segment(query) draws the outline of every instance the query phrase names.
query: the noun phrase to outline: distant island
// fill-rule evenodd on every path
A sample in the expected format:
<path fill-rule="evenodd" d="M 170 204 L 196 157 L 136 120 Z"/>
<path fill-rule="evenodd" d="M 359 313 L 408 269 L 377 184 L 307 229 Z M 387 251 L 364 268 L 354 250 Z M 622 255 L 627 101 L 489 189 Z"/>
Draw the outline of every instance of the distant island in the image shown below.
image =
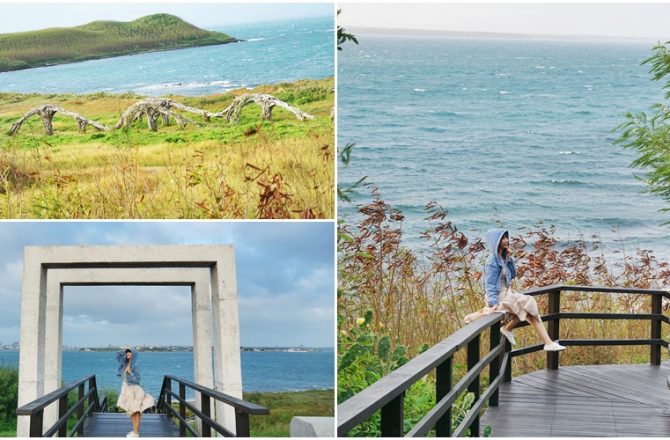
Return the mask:
<path fill-rule="evenodd" d="M 154 14 L 128 22 L 106 21 L 97 21 L 84 25 L 67 28 L 54 28 L 18 33 L 0 34 L 0 72 L 119 56 L 149 51 L 166 50 L 231 43 L 241 41 L 224 33 L 204 30 L 190 24 L 175 16 L 168 14 Z"/>

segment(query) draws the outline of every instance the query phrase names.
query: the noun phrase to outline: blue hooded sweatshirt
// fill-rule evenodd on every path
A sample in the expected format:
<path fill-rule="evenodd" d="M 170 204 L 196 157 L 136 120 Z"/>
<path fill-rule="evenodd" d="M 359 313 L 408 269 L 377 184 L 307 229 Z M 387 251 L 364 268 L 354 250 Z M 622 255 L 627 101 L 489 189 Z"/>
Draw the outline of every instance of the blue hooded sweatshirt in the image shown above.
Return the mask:
<path fill-rule="evenodd" d="M 502 286 L 501 272 L 504 268 L 507 285 L 509 287 L 511 282 L 516 276 L 516 270 L 514 261 L 509 254 L 504 260 L 498 253 L 498 247 L 505 233 L 509 236 L 508 231 L 503 229 L 492 229 L 487 232 L 485 239 L 487 247 L 490 249 L 491 253 L 487 260 L 484 273 L 484 280 L 487 299 L 487 305 L 490 307 L 498 304 L 500 290 Z"/>
<path fill-rule="evenodd" d="M 129 385 L 139 385 L 141 376 L 140 373 L 140 369 L 138 365 L 138 354 L 136 350 L 129 348 L 132 353 L 132 358 L 130 364 L 130 368 L 133 374 L 126 374 L 126 380 Z M 118 363 L 117 372 L 117 376 L 122 376 L 126 365 L 126 359 L 125 350 L 116 353 L 116 359 Z"/>

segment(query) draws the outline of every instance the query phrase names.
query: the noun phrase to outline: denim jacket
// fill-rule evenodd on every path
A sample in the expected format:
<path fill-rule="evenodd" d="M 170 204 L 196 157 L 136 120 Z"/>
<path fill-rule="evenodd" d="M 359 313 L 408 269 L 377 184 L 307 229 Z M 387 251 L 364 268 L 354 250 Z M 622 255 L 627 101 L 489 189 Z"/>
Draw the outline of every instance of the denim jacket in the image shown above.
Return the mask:
<path fill-rule="evenodd" d="M 118 364 L 117 371 L 117 376 L 121 376 L 125 378 L 125 379 L 129 385 L 139 385 L 141 376 L 139 367 L 137 363 L 138 357 L 137 351 L 131 348 L 132 358 L 130 364 L 131 374 L 124 373 L 126 365 L 126 359 L 125 350 L 116 353 L 116 359 Z"/>
<path fill-rule="evenodd" d="M 508 255 L 506 259 L 502 259 L 498 253 L 498 249 L 500 242 L 507 230 L 501 229 L 492 229 L 487 232 L 486 237 L 486 243 L 492 253 L 487 260 L 484 273 L 484 281 L 487 300 L 487 305 L 490 307 L 499 304 L 499 296 L 502 285 L 501 275 L 503 270 L 505 277 L 507 286 L 511 286 L 511 282 L 516 276 L 516 270 L 515 263 L 512 257 Z"/>

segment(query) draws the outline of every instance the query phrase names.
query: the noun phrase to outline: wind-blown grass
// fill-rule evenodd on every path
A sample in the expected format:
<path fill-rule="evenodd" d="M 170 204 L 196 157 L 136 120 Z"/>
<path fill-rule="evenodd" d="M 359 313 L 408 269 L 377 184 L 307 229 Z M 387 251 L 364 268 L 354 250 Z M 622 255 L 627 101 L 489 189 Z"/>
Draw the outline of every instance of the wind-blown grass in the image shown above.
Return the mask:
<path fill-rule="evenodd" d="M 112 127 L 126 107 L 142 98 L 132 94 L 114 95 L 105 94 L 75 95 L 0 94 L 0 217 L 11 218 L 332 218 L 334 209 L 334 130 L 330 115 L 333 104 L 333 79 L 326 79 L 257 87 L 251 92 L 272 94 L 316 116 L 314 120 L 300 121 L 284 110 L 275 107 L 272 121 L 262 121 L 260 109 L 254 105 L 245 107 L 239 124 L 228 124 L 222 119 L 183 128 L 171 125 L 152 132 L 140 123 L 129 130 L 79 133 L 73 119 L 55 115 L 53 136 L 45 136 L 39 118 L 29 119 L 15 137 L 7 134 L 10 125 L 31 107 L 50 101 Z M 179 102 L 212 111 L 222 110 L 240 93 L 249 92 L 242 90 L 232 93 L 202 97 L 171 97 Z"/>
<path fill-rule="evenodd" d="M 435 344 L 464 326 L 463 316 L 485 306 L 483 284 L 481 280 L 484 261 L 488 254 L 479 238 L 469 239 L 447 218 L 447 212 L 433 202 L 426 206 L 427 229 L 422 236 L 430 253 L 424 260 L 402 245 L 402 214 L 375 196 L 375 201 L 359 209 L 364 217 L 354 225 L 340 224 L 338 251 L 338 322 L 340 331 L 348 332 L 359 327 L 357 321 L 371 310 L 373 318 L 369 324 L 370 330 L 381 335 L 388 335 L 393 343 L 407 347 L 407 357 L 411 359 L 424 348 Z M 667 288 L 670 284 L 670 265 L 665 261 L 659 261 L 650 250 L 641 250 L 629 255 L 624 252 L 619 262 L 603 254 L 597 241 L 592 246 L 583 241 L 566 245 L 557 238 L 555 228 L 537 228 L 521 235 L 510 230 L 517 266 L 516 290 L 556 284 L 615 286 L 646 288 Z M 573 312 L 651 313 L 650 299 L 645 295 L 564 293 L 561 297 L 561 310 Z M 569 339 L 646 339 L 649 334 L 649 321 L 565 320 L 561 325 L 561 337 Z M 561 365 L 582 364 L 632 363 L 648 361 L 649 347 L 617 346 L 613 347 L 571 347 L 561 355 Z M 544 358 L 540 353 L 515 358 L 514 373 L 521 374 L 543 367 Z M 539 338 L 529 326 L 518 330 L 517 343 L 521 346 L 539 343 Z M 546 297 L 539 296 L 540 312 L 546 312 Z"/>

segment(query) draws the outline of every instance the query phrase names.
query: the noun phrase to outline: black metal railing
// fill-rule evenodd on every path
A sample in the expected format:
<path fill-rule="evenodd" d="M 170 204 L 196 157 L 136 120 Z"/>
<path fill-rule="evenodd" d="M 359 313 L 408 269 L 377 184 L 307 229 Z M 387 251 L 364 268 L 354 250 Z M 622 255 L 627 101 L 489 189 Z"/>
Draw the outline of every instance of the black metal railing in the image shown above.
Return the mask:
<path fill-rule="evenodd" d="M 500 324 L 503 318 L 502 314 L 491 314 L 483 317 L 465 326 L 447 338 L 338 406 L 338 436 L 344 436 L 356 426 L 364 422 L 381 409 L 381 437 L 424 436 L 433 428 L 437 437 L 463 436 L 469 428 L 471 436 L 480 436 L 479 417 L 486 401 L 492 406 L 497 406 L 500 381 L 510 382 L 512 377 L 512 358 L 541 350 L 544 344 L 537 344 L 512 350 L 508 341 L 500 336 Z M 663 290 L 582 286 L 554 285 L 523 292 L 531 296 L 548 295 L 548 310 L 541 320 L 548 322 L 548 334 L 552 340 L 559 340 L 563 346 L 577 346 L 650 345 L 650 363 L 657 366 L 661 364 L 661 347 L 668 347 L 668 342 L 661 338 L 661 323 L 670 324 L 670 319 L 662 314 L 662 298 L 670 298 L 670 293 Z M 561 291 L 651 295 L 651 313 L 590 313 L 562 312 L 560 305 Z M 650 339 L 560 339 L 560 324 L 562 319 L 601 319 L 650 320 Z M 436 404 L 408 433 L 404 435 L 403 395 L 413 383 L 435 370 Z M 465 389 L 475 394 L 475 401 L 456 429 L 451 431 L 451 411 L 453 403 Z M 467 373 L 452 387 L 452 360 L 455 353 L 467 346 Z M 481 333 L 490 328 L 490 351 L 480 359 L 480 345 Z M 546 369 L 558 370 L 560 352 L 547 352 Z M 480 393 L 480 372 L 490 365 L 489 383 L 486 389 Z M 521 328 L 529 323 L 523 322 L 516 326 Z"/>
<path fill-rule="evenodd" d="M 170 417 L 175 416 L 179 423 L 180 436 L 185 438 L 187 430 L 194 437 L 211 437 L 213 430 L 224 436 L 233 437 L 250 437 L 249 415 L 269 415 L 269 409 L 222 393 L 184 379 L 166 375 L 163 382 L 157 405 L 158 412 L 166 414 Z M 234 408 L 235 412 L 236 428 L 234 433 L 222 426 L 212 418 L 212 399 L 214 403 L 221 402 Z M 200 409 L 186 400 L 186 387 L 200 393 Z M 197 432 L 196 428 L 190 425 L 186 419 L 186 409 L 190 410 L 196 418 L 200 420 L 203 432 Z M 178 411 L 172 405 L 172 397 L 178 401 Z M 179 389 L 178 395 L 172 389 L 173 382 L 177 384 Z"/>
<path fill-rule="evenodd" d="M 60 437 L 84 436 L 84 424 L 87 417 L 93 412 L 106 412 L 107 404 L 106 395 L 101 402 L 98 397 L 95 374 L 64 386 L 59 389 L 18 408 L 16 412 L 16 416 L 30 416 L 30 422 L 29 437 L 50 437 L 56 435 Z M 45 408 L 58 401 L 58 419 L 54 425 L 44 430 L 43 424 Z M 69 392 L 78 389 L 78 400 L 70 408 L 68 402 Z M 72 415 L 76 415 L 76 420 L 74 425 L 68 432 L 67 423 Z M 88 384 L 88 390 L 85 389 Z"/>
<path fill-rule="evenodd" d="M 604 346 L 627 345 L 650 345 L 650 365 L 661 365 L 661 347 L 668 347 L 668 342 L 661 338 L 662 323 L 670 324 L 670 319 L 662 313 L 662 298 L 670 299 L 670 292 L 664 290 L 610 287 L 559 285 L 553 285 L 529 290 L 523 293 L 532 296 L 548 295 L 547 314 L 542 316 L 542 320 L 548 323 L 548 334 L 552 340 L 559 340 L 563 346 Z M 650 324 L 650 338 L 646 339 L 560 339 L 560 321 L 568 319 L 631 320 L 648 320 Z M 561 295 L 563 291 L 586 292 L 593 294 L 608 294 L 649 295 L 651 299 L 650 313 L 589 313 L 561 311 Z M 544 344 L 537 344 L 512 350 L 508 359 L 508 366 L 505 370 L 505 382 L 512 380 L 511 360 L 515 357 L 542 350 Z M 546 368 L 552 370 L 558 369 L 560 352 L 546 352 Z M 528 322 L 521 322 L 516 327 L 528 326 Z"/>
<path fill-rule="evenodd" d="M 425 436 L 433 427 L 437 437 L 456 436 L 463 436 L 469 428 L 472 436 L 479 436 L 479 413 L 486 401 L 492 406 L 498 406 L 498 388 L 504 373 L 505 366 L 509 364 L 509 344 L 503 344 L 500 335 L 500 324 L 503 318 L 503 314 L 491 314 L 472 322 L 338 406 L 338 436 L 344 436 L 356 426 L 364 422 L 376 412 L 381 410 L 381 437 L 398 437 L 404 435 L 404 421 L 403 400 L 405 391 L 426 375 L 435 371 L 436 404 L 409 432 L 406 436 Z M 454 402 L 466 389 L 475 395 L 474 402 L 457 427 L 452 431 L 452 420 L 451 413 Z M 456 384 L 452 385 L 453 372 L 452 363 L 454 355 L 461 349 L 467 349 L 467 372 Z M 490 328 L 490 351 L 480 358 L 481 334 Z M 489 382 L 487 387 L 480 395 L 480 373 L 489 366 Z"/>

